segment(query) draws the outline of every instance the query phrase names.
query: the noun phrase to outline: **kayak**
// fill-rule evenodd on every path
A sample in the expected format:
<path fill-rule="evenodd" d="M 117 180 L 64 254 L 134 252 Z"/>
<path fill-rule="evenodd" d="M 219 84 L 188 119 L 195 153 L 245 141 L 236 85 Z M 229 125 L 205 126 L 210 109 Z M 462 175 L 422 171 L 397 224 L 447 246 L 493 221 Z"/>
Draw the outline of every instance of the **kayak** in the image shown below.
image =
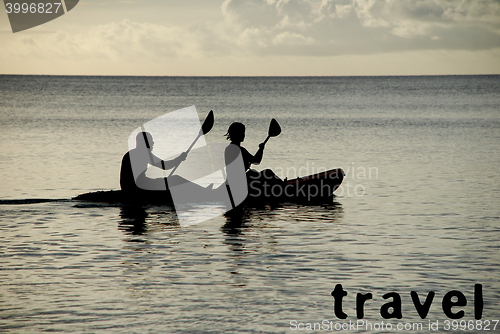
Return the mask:
<path fill-rule="evenodd" d="M 304 177 L 300 177 L 271 185 L 264 183 L 257 186 L 250 184 L 248 196 L 243 203 L 287 202 L 300 203 L 314 203 L 331 201 L 334 196 L 334 192 L 341 184 L 345 174 L 341 168 L 337 168 Z M 128 205 L 129 204 L 149 204 L 170 205 L 173 203 L 171 195 L 169 191 L 143 191 L 131 193 L 120 190 L 110 190 L 108 191 L 100 191 L 81 194 L 73 198 L 73 200 L 85 202 L 103 203 Z M 219 189 L 207 190 L 207 195 L 211 191 L 218 191 Z"/>
<path fill-rule="evenodd" d="M 172 204 L 172 199 L 169 191 L 142 191 L 138 194 L 134 194 L 121 190 L 110 190 L 108 191 L 100 191 L 81 194 L 71 199 L 73 200 L 85 202 L 103 203 L 112 204 Z"/>
<path fill-rule="evenodd" d="M 249 193 L 245 202 L 282 202 L 305 203 L 309 203 L 326 202 L 331 201 L 334 196 L 334 192 L 341 184 L 345 175 L 341 167 L 323 172 L 303 177 L 296 178 L 291 180 L 286 180 L 282 183 L 276 183 L 273 185 L 260 185 L 254 188 L 250 180 Z"/>

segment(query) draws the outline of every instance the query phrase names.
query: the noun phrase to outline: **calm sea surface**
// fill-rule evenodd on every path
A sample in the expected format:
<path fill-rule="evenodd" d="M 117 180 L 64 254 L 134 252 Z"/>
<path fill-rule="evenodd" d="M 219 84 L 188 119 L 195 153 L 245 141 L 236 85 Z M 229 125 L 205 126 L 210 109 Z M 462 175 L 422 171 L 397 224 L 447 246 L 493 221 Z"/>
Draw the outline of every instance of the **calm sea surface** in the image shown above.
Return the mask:
<path fill-rule="evenodd" d="M 448 319 L 440 304 L 447 291 L 459 290 L 467 297 L 467 306 L 454 306 L 453 311 L 465 310 L 464 321 L 474 320 L 474 284 L 482 284 L 484 303 L 482 320 L 500 320 L 500 76 L 233 78 L 0 76 L 0 332 L 199 333 L 300 333 L 295 324 L 356 321 L 356 293 L 373 293 L 373 299 L 366 302 L 364 319 L 376 323 L 421 323 L 424 328 L 413 332 L 428 332 L 428 323 L 438 321 L 442 331 Z M 72 197 L 85 192 L 119 188 L 119 170 L 129 134 L 141 124 L 166 113 L 195 104 L 201 119 L 212 109 L 217 123 L 205 139 L 210 143 L 222 142 L 229 123 L 239 120 L 248 126 L 244 146 L 253 153 L 265 138 L 270 119 L 277 118 L 284 132 L 268 142 L 260 169 L 273 168 L 279 176 L 291 178 L 341 166 L 347 175 L 332 204 L 319 206 L 288 205 L 251 209 L 235 219 L 222 216 L 182 229 L 171 207 L 153 206 L 137 210 L 128 207 L 91 205 L 72 201 Z M 387 292 L 398 292 L 402 300 L 402 319 L 384 319 L 379 312 Z M 429 291 L 437 293 L 426 319 L 419 318 L 409 292 L 418 291 L 422 304 Z M 348 293 L 342 308 L 349 318 L 341 320 L 334 315 L 332 291 L 339 282 Z M 357 332 L 392 332 L 386 330 L 361 327 Z M 336 332 L 332 329 L 305 332 Z"/>

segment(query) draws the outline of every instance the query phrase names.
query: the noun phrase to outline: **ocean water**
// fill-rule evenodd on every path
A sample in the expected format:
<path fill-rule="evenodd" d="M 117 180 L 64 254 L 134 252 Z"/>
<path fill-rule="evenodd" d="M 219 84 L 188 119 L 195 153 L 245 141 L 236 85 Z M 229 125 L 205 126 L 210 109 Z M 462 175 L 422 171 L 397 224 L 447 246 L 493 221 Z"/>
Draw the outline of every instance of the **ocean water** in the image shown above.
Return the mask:
<path fill-rule="evenodd" d="M 306 331 L 308 324 L 356 322 L 356 293 L 373 293 L 373 299 L 365 302 L 364 319 L 373 325 L 343 332 L 395 332 L 397 324 L 422 324 L 410 331 L 427 333 L 429 322 L 439 321 L 439 329 L 451 332 L 481 332 L 474 317 L 474 284 L 482 284 L 484 305 L 481 325 L 500 318 L 500 153 L 500 76 L 346 77 L 98 77 L 0 76 L 0 328 L 0 332 L 187 333 L 268 333 L 337 332 L 333 326 Z M 268 142 L 262 163 L 257 169 L 272 168 L 281 177 L 293 178 L 336 167 L 343 168 L 347 176 L 332 203 L 316 206 L 290 205 L 264 206 L 247 210 L 239 217 L 221 216 L 191 227 L 180 227 L 174 210 L 170 206 L 127 207 L 81 203 L 70 199 L 83 192 L 119 189 L 119 168 L 131 132 L 141 124 L 166 113 L 195 104 L 201 120 L 213 109 L 216 123 L 206 138 L 208 143 L 220 143 L 230 123 L 237 120 L 248 126 L 244 146 L 252 153 L 266 137 L 270 119 L 276 117 L 284 132 Z M 440 302 L 450 290 L 462 291 L 468 302 L 466 306 L 454 306 L 453 312 L 464 311 L 463 321 L 474 321 L 475 327 L 462 328 L 445 315 Z M 401 295 L 402 319 L 384 319 L 379 312 L 389 291 Z M 436 294 L 426 319 L 419 318 L 409 292 L 416 290 L 422 303 L 430 290 Z M 335 315 L 331 293 L 338 283 L 349 293 L 343 298 L 344 321 Z M 379 327 L 381 322 L 393 324 L 393 330 Z"/>

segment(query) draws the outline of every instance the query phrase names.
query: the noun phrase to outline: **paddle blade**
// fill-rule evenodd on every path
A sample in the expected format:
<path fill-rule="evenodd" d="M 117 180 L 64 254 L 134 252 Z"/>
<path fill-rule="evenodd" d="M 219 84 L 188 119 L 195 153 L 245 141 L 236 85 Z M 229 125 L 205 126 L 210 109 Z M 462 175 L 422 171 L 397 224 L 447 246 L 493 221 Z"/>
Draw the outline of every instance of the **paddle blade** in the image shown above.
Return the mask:
<path fill-rule="evenodd" d="M 207 116 L 205 120 L 202 125 L 202 131 L 204 135 L 208 133 L 212 128 L 214 123 L 214 115 L 212 109 Z"/>
<path fill-rule="evenodd" d="M 271 121 L 269 128 L 268 135 L 270 137 L 274 137 L 278 136 L 281 132 L 281 128 L 278 122 L 273 118 Z"/>

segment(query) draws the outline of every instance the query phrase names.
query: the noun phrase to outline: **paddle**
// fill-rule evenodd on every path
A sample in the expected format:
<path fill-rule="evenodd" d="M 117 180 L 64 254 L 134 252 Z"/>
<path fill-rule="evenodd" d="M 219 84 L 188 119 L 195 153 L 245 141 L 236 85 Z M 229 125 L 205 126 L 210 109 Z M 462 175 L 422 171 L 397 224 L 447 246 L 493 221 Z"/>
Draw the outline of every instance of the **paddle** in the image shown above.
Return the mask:
<path fill-rule="evenodd" d="M 281 132 L 281 128 L 278 122 L 273 118 L 271 121 L 268 132 L 268 136 L 264 142 L 263 144 L 265 145 L 270 138 L 278 136 Z"/>
<path fill-rule="evenodd" d="M 200 131 L 198 135 L 189 147 L 186 152 L 187 155 L 194 145 L 201 136 L 206 134 L 212 129 L 214 122 L 214 118 L 213 111 L 211 110 L 205 119 L 201 127 Z M 172 172 L 168 175 L 171 176 L 179 166 L 182 161 L 171 171 Z"/>

